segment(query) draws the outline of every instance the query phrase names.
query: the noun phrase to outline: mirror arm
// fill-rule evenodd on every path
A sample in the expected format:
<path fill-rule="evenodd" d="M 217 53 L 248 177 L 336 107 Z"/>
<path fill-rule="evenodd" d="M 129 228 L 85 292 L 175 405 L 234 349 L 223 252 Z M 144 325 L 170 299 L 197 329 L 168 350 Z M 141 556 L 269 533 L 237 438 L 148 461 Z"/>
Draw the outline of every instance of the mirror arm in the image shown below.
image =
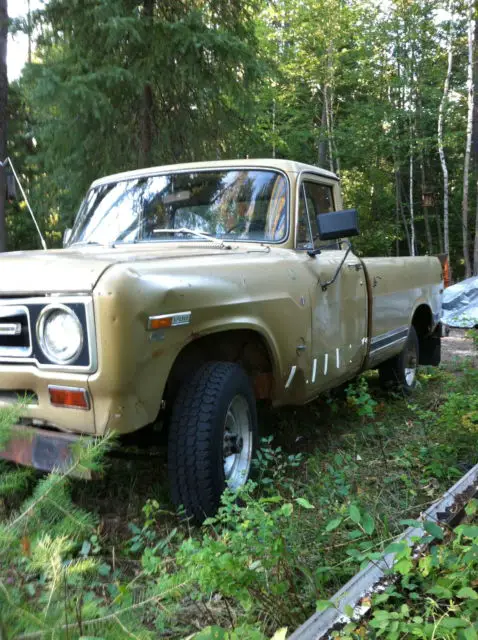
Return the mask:
<path fill-rule="evenodd" d="M 310 257 L 314 257 L 322 252 L 322 250 L 326 249 L 330 249 L 337 248 L 337 244 L 340 244 L 345 243 L 348 247 L 352 245 L 351 244 L 348 240 L 340 239 L 335 242 L 325 245 L 324 244 L 321 248 L 309 249 L 306 254 Z M 315 240 L 317 239 L 317 235 L 314 239 Z"/>
<path fill-rule="evenodd" d="M 333 277 L 328 281 L 322 284 L 319 277 L 319 283 L 323 292 L 325 292 L 329 286 L 333 284 L 336 280 L 349 254 L 352 250 L 352 245 L 349 241 L 345 241 L 347 245 L 347 249 L 344 256 L 339 265 Z"/>
<path fill-rule="evenodd" d="M 310 257 L 315 257 L 315 256 L 320 254 L 321 253 L 321 249 L 319 248 L 315 248 L 317 249 L 311 249 L 307 250 L 307 255 Z"/>

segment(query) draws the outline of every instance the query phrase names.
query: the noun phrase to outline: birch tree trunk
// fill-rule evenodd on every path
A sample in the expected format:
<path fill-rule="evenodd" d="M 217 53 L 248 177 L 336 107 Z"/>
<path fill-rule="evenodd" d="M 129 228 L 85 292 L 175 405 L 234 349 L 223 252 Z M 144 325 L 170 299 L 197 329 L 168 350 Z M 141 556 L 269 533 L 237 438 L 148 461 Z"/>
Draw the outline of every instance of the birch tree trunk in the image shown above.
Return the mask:
<path fill-rule="evenodd" d="M 474 34 L 473 25 L 473 16 L 474 0 L 469 0 L 468 5 L 468 53 L 467 76 L 468 104 L 468 112 L 466 132 L 466 140 L 464 164 L 463 189 L 462 214 L 463 250 L 465 268 L 465 278 L 470 277 L 472 273 L 470 257 L 469 244 L 468 215 L 469 211 L 469 173 L 471 149 L 473 111 L 473 38 Z"/>
<path fill-rule="evenodd" d="M 8 113 L 7 115 L 8 97 L 7 55 L 8 21 L 8 5 L 7 0 L 0 0 L 0 160 L 3 162 L 6 156 L 7 127 Z M 5 210 L 6 198 L 6 185 L 5 168 L 0 166 L 0 252 L 6 251 L 6 214 Z"/>
<path fill-rule="evenodd" d="M 445 111 L 448 99 L 449 90 L 453 61 L 453 51 L 452 47 L 453 39 L 452 34 L 453 14 L 451 0 L 448 4 L 448 11 L 450 14 L 450 26 L 447 44 L 447 69 L 442 97 L 439 105 L 438 126 L 438 148 L 441 167 L 443 175 L 443 225 L 444 251 L 448 256 L 450 252 L 449 235 L 449 177 L 448 170 L 444 148 L 443 135 L 443 127 Z"/>

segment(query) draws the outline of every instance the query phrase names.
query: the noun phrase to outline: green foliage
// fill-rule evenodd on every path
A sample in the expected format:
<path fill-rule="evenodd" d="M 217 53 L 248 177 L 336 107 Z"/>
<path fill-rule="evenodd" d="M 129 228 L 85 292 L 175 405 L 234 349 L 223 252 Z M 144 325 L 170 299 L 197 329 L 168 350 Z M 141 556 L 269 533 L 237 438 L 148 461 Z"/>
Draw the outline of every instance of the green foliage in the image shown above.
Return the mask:
<path fill-rule="evenodd" d="M 439 638 L 456 638 L 465 640 L 477 638 L 478 616 L 478 593 L 475 588 L 478 565 L 478 527 L 473 524 L 475 515 L 469 521 L 456 527 L 452 534 L 448 534 L 446 544 L 431 546 L 426 554 L 415 560 L 410 560 L 410 547 L 406 558 L 398 554 L 393 568 L 400 576 L 398 581 L 387 586 L 383 592 L 372 599 L 372 617 L 359 625 L 351 622 L 341 633 L 335 633 L 334 637 L 348 638 L 365 637 L 384 637 L 392 640 L 404 637 L 415 637 L 424 639 Z M 443 531 L 434 523 L 426 523 L 426 527 L 439 541 L 443 540 Z M 472 502 L 470 506 L 476 514 L 476 502 Z"/>
<path fill-rule="evenodd" d="M 410 223 L 409 170 L 410 149 L 414 160 L 413 197 L 418 254 L 443 252 L 441 235 L 442 175 L 437 151 L 436 126 L 447 62 L 444 45 L 450 25 L 446 0 L 425 0 L 379 5 L 374 1 L 346 2 L 339 0 L 214 1 L 90 0 L 84 3 L 51 0 L 33 14 L 34 59 L 19 81 L 10 85 L 9 154 L 15 162 L 50 245 L 59 247 L 63 228 L 70 224 L 88 185 L 99 176 L 141 166 L 183 161 L 238 157 L 286 157 L 316 164 L 340 172 L 345 205 L 359 207 L 362 233 L 354 247 L 362 255 L 408 255 Z M 450 238 L 454 274 L 461 274 L 461 193 L 466 101 L 464 4 L 455 6 L 453 25 L 455 62 L 445 117 L 445 148 L 450 178 Z M 38 239 L 23 204 L 11 203 L 8 208 L 9 249 L 38 248 Z M 423 193 L 432 193 L 433 207 L 422 207 Z M 27 20 L 18 20 L 13 29 L 28 30 Z M 477 195 L 472 189 L 470 211 Z"/>
<path fill-rule="evenodd" d="M 253 28 L 254 0 L 246 2 L 185 2 L 146 0 L 90 0 L 85 3 L 73 3 L 68 0 L 51 0 L 33 16 L 38 30 L 36 61 L 25 70 L 23 84 L 32 115 L 34 133 L 38 146 L 35 159 L 48 176 L 46 183 L 54 189 L 63 219 L 71 223 L 73 214 L 91 181 L 99 176 L 127 169 L 188 160 L 202 160 L 229 153 L 229 133 L 238 136 L 248 116 L 255 83 L 258 78 L 257 44 Z"/>
<path fill-rule="evenodd" d="M 474 328 L 467 331 L 467 336 L 472 339 L 473 343 L 475 349 L 478 350 L 478 329 Z"/>
<path fill-rule="evenodd" d="M 378 388 L 374 373 L 358 380 L 332 405 L 323 400 L 289 414 L 284 409 L 274 425 L 275 438 L 265 437 L 256 462 L 255 477 L 237 494 L 226 492 L 220 512 L 197 530 L 175 514 L 151 490 L 151 474 L 157 472 L 157 462 L 149 472 L 131 469 L 135 490 L 140 477 L 148 477 L 142 509 L 131 520 L 127 531 L 111 531 L 111 513 L 123 506 L 118 489 L 106 479 L 90 484 L 71 478 L 71 471 L 39 478 L 4 464 L 0 471 L 0 608 L 2 623 L 13 636 L 31 633 L 51 637 L 151 638 L 164 634 L 177 639 L 186 637 L 264 640 L 276 632 L 278 640 L 316 610 L 331 607 L 330 596 L 361 567 L 393 550 L 398 583 L 377 597 L 378 615 L 372 615 L 369 629 L 371 636 L 392 634 L 410 624 L 415 635 L 421 620 L 471 619 L 477 587 L 470 577 L 476 560 L 472 559 L 463 575 L 453 577 L 454 567 L 442 571 L 451 537 L 446 527 L 432 521 L 423 525 L 431 551 L 419 562 L 406 544 L 393 542 L 406 526 L 417 526 L 416 517 L 477 459 L 475 427 L 463 428 L 476 402 L 476 371 L 465 365 L 457 378 L 434 368 L 420 374 L 421 385 L 412 403 L 400 396 L 384 395 Z M 449 559 L 462 553 L 458 545 L 473 548 L 478 530 L 476 523 L 477 504 L 472 502 L 466 507 L 469 520 L 455 531 Z M 78 446 L 75 470 L 103 467 L 102 459 L 111 442 L 96 441 Z M 0 419 L 7 424 L 17 419 L 0 412 Z M 427 585 L 423 598 L 415 599 L 422 585 Z M 125 483 L 124 461 L 121 465 L 120 480 Z M 441 622 L 440 630 L 459 622 Z"/>
<path fill-rule="evenodd" d="M 355 410 L 358 416 L 365 418 L 373 418 L 377 404 L 370 394 L 365 376 L 361 376 L 355 384 L 350 384 L 346 390 L 346 394 L 348 402 Z"/>

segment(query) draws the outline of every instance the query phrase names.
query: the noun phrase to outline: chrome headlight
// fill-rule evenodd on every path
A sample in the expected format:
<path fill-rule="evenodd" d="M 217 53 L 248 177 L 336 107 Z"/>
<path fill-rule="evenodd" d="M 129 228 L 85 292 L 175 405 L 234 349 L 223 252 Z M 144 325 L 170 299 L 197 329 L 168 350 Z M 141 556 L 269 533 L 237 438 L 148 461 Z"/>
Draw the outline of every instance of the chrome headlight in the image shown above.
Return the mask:
<path fill-rule="evenodd" d="M 75 361 L 78 357 L 83 347 L 84 338 L 84 334 L 82 326 L 76 314 L 69 308 L 63 305 L 57 304 L 47 306 L 41 312 L 37 324 L 37 337 L 40 347 L 47 358 L 52 362 L 59 364 L 68 364 Z"/>

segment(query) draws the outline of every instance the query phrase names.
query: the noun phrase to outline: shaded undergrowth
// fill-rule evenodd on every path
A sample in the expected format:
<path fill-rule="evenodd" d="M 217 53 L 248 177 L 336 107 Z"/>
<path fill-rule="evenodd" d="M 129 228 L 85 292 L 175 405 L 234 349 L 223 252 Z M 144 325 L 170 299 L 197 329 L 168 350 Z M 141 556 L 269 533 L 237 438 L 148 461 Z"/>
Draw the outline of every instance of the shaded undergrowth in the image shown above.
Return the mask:
<path fill-rule="evenodd" d="M 100 457 L 106 473 L 92 483 L 72 479 L 70 473 L 37 477 L 3 463 L 0 472 L 0 618 L 7 638 L 146 638 L 222 637 L 254 640 L 295 628 L 368 561 L 379 558 L 383 550 L 404 527 L 404 521 L 418 516 L 469 468 L 478 461 L 476 435 L 478 428 L 478 372 L 465 364 L 458 377 L 440 368 L 421 371 L 419 388 L 412 398 L 382 392 L 373 373 L 353 383 L 342 396 L 324 398 L 304 408 L 260 413 L 264 432 L 255 480 L 241 490 L 240 501 L 227 492 L 219 515 L 195 529 L 171 510 L 164 488 L 164 451 L 160 447 L 144 449 L 130 459 L 104 456 L 111 443 L 100 442 L 79 451 L 81 465 L 97 467 Z M 4 415 L 6 425 L 13 417 Z"/>

